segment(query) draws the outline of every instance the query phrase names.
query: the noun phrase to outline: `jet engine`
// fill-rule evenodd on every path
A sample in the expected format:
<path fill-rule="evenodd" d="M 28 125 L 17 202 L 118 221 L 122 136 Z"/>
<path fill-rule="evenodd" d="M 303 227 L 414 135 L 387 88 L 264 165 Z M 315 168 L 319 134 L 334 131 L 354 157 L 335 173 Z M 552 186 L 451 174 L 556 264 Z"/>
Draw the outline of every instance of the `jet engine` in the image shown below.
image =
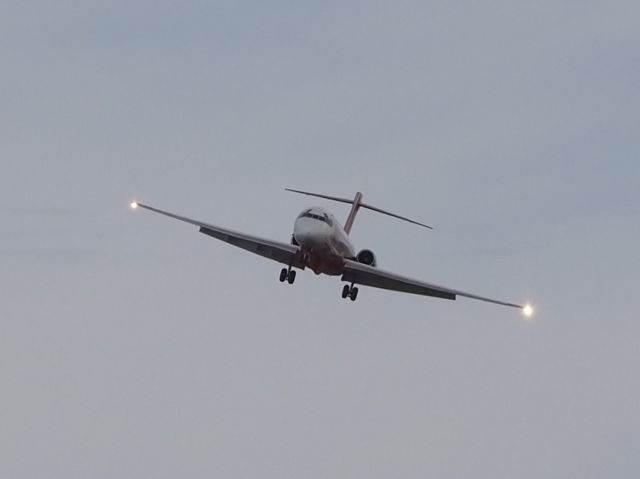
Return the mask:
<path fill-rule="evenodd" d="M 370 250 L 364 249 L 359 252 L 356 257 L 358 262 L 361 263 L 371 266 L 375 267 L 377 265 L 376 258 L 375 254 Z"/>

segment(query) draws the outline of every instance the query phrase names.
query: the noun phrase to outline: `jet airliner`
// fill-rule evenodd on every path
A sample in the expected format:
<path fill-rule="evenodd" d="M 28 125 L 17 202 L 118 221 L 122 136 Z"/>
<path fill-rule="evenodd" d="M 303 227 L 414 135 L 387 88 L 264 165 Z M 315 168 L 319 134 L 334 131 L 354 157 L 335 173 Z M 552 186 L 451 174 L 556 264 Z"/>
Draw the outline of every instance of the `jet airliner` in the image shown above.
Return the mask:
<path fill-rule="evenodd" d="M 285 265 L 279 276 L 280 282 L 294 283 L 297 269 L 303 270 L 309 268 L 315 273 L 341 277 L 346 284 L 342 287 L 341 297 L 353 301 L 358 297 L 359 285 L 452 300 L 459 296 L 520 309 L 527 317 L 532 315 L 533 310 L 529 304 L 523 305 L 497 300 L 464 292 L 392 273 L 378 268 L 375 254 L 370 250 L 364 249 L 357 252 L 352 243 L 349 236 L 357 214 L 361 208 L 372 210 L 422 227 L 432 229 L 427 225 L 364 203 L 362 193 L 358 192 L 354 199 L 344 198 L 286 188 L 287 191 L 344 203 L 352 205 L 350 212 L 343 226 L 331 213 L 319 207 L 306 208 L 296 217 L 290 243 L 279 242 L 250 235 L 182 216 L 134 201 L 130 205 L 133 209 L 142 208 L 197 226 L 201 233 Z"/>

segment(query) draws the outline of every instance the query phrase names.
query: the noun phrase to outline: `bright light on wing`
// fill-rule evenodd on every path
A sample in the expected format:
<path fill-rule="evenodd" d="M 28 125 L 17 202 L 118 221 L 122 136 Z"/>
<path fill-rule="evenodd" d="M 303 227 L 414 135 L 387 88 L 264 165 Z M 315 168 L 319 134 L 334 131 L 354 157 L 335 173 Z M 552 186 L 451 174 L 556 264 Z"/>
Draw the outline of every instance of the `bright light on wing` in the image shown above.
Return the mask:
<path fill-rule="evenodd" d="M 136 209 L 138 207 L 138 203 L 134 201 L 130 203 L 131 210 L 132 209 Z"/>
<path fill-rule="evenodd" d="M 531 318 L 533 314 L 533 308 L 530 304 L 526 304 L 523 309 L 523 314 L 524 314 L 526 318 Z"/>

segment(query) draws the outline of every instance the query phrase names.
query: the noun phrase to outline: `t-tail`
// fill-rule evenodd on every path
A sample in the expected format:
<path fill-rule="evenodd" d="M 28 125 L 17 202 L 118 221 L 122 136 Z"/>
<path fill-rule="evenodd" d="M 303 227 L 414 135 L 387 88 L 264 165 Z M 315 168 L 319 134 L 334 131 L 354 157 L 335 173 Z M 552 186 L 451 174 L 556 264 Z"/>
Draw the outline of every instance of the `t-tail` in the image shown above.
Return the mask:
<path fill-rule="evenodd" d="M 430 226 L 419 222 L 381 209 L 362 202 L 363 196 L 361 192 L 357 192 L 354 199 L 343 198 L 321 194 L 286 188 L 284 189 L 287 191 L 298 193 L 353 205 L 344 225 L 344 229 L 347 234 L 349 234 L 352 228 L 356 215 L 360 208 L 363 208 L 378 212 L 398 219 L 430 229 L 434 229 Z"/>

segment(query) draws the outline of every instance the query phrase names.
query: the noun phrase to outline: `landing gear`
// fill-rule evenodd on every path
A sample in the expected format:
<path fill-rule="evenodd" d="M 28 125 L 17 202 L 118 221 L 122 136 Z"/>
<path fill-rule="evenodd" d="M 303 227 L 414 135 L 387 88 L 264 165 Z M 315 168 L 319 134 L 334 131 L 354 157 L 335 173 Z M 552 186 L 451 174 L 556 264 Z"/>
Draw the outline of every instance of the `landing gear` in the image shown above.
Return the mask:
<path fill-rule="evenodd" d="M 350 297 L 351 301 L 355 301 L 357 297 L 359 291 L 357 287 L 353 287 L 351 288 Z"/>
<path fill-rule="evenodd" d="M 350 286 L 348 285 L 344 285 L 342 292 L 342 298 L 345 299 L 349 296 L 350 292 Z"/>
<path fill-rule="evenodd" d="M 341 296 L 344 300 L 348 297 L 349 297 L 351 301 L 355 301 L 357 297 L 358 293 L 358 288 L 353 286 L 353 282 L 351 285 L 344 285 Z"/>
<path fill-rule="evenodd" d="M 280 273 L 279 280 L 281 282 L 285 282 L 286 280 L 289 284 L 293 284 L 295 280 L 296 276 L 296 271 L 291 269 L 291 267 L 287 268 L 283 268 Z"/>

